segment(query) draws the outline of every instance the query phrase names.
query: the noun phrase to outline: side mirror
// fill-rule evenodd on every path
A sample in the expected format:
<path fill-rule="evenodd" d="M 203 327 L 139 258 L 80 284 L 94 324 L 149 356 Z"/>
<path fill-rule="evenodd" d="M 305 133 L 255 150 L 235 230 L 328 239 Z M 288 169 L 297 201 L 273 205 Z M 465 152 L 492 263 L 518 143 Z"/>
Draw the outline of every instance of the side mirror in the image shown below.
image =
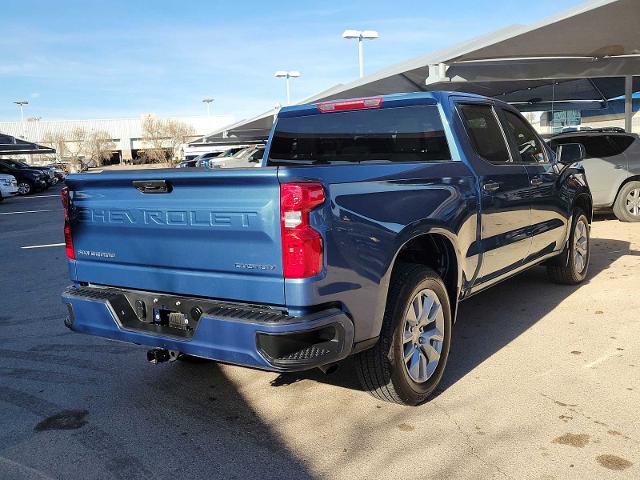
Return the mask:
<path fill-rule="evenodd" d="M 574 163 L 582 161 L 586 157 L 586 152 L 583 144 L 577 143 L 568 143 L 559 145 L 556 150 L 556 161 L 561 164 L 566 165 L 570 165 Z"/>

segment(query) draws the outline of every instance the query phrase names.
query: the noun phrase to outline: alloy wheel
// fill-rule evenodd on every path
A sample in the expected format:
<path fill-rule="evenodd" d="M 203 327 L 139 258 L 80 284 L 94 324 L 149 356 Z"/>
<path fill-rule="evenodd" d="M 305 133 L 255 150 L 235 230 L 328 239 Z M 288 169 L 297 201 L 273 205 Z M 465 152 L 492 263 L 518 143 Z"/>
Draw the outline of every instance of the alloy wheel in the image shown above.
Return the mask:
<path fill-rule="evenodd" d="M 22 182 L 18 184 L 18 191 L 20 195 L 25 195 L 31 192 L 31 187 L 28 183 L 24 182 Z"/>
<path fill-rule="evenodd" d="M 579 219 L 576 224 L 574 234 L 574 265 L 577 273 L 581 273 L 586 269 L 588 257 L 588 227 L 583 217 Z"/>
<path fill-rule="evenodd" d="M 640 188 L 635 188 L 629 192 L 626 198 L 626 208 L 629 214 L 637 217 L 640 216 Z"/>
<path fill-rule="evenodd" d="M 439 363 L 443 345 L 445 320 L 442 306 L 435 292 L 429 289 L 421 290 L 413 299 L 406 312 L 402 330 L 402 345 L 406 372 L 415 383 L 424 383 L 432 376 Z"/>

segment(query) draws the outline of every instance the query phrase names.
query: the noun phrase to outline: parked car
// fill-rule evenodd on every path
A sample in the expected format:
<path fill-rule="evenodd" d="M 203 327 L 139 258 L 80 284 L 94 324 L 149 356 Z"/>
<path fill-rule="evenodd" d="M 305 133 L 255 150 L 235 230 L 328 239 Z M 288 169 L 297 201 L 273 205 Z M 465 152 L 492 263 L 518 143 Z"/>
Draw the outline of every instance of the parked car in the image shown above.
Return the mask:
<path fill-rule="evenodd" d="M 568 143 L 578 143 L 583 145 L 586 151 L 586 158 L 582 161 L 592 193 L 595 209 L 612 209 L 618 219 L 625 222 L 640 222 L 640 140 L 637 134 L 626 133 L 621 129 L 614 129 L 610 128 L 569 133 L 556 135 L 549 140 L 549 144 L 553 149 Z"/>
<path fill-rule="evenodd" d="M 69 313 L 65 323 L 71 330 L 153 347 L 146 356 L 153 363 L 193 356 L 274 371 L 334 368 L 339 361 L 353 354 L 362 386 L 380 399 L 413 405 L 425 401 L 443 377 L 459 302 L 532 266 L 544 264 L 552 281 L 576 285 L 586 278 L 589 260 L 592 201 L 582 166 L 583 146 L 564 144 L 555 155 L 516 109 L 503 102 L 479 96 L 452 92 L 429 92 L 335 101 L 283 108 L 279 113 L 260 168 L 176 171 L 106 172 L 69 177 L 64 195 L 66 248 L 73 285 L 62 294 Z"/>
<path fill-rule="evenodd" d="M 208 161 L 220 155 L 220 152 L 208 152 L 210 153 L 205 153 L 197 156 L 193 159 L 196 161 L 196 167 L 204 168 L 208 168 Z"/>
<path fill-rule="evenodd" d="M 58 181 L 56 178 L 52 169 L 48 167 L 37 166 L 33 166 L 21 161 L 10 159 L 1 159 L 0 163 L 13 167 L 17 169 L 30 169 L 40 171 L 42 174 L 47 186 L 47 188 L 54 184 Z"/>
<path fill-rule="evenodd" d="M 222 168 L 237 168 L 260 167 L 266 147 L 262 146 L 250 147 L 239 152 L 235 155 L 227 158 L 222 162 L 218 163 L 214 166 Z"/>
<path fill-rule="evenodd" d="M 52 170 L 54 175 L 56 179 L 56 183 L 60 183 L 64 181 L 66 177 L 65 169 L 64 171 L 65 166 L 61 164 L 52 164 L 47 166 Z"/>
<path fill-rule="evenodd" d="M 26 195 L 30 193 L 45 190 L 48 186 L 43 173 L 37 169 L 25 168 L 15 168 L 12 163 L 10 163 L 5 160 L 0 160 L 0 173 L 11 175 L 16 179 L 18 186 L 18 191 L 20 195 Z"/>
<path fill-rule="evenodd" d="M 215 168 L 219 166 L 229 159 L 236 157 L 234 156 L 245 149 L 245 147 L 235 147 L 227 150 L 214 156 L 203 159 L 199 161 L 198 166 L 209 168 Z"/>
<path fill-rule="evenodd" d="M 225 153 L 217 151 L 215 152 L 209 152 L 201 154 L 197 156 L 192 159 L 183 161 L 178 164 L 176 168 L 195 168 L 193 167 L 202 168 L 209 168 L 209 160 L 216 158 Z"/>
<path fill-rule="evenodd" d="M 176 168 L 193 168 L 197 166 L 198 161 L 197 159 L 193 159 L 191 160 L 187 160 L 179 162 L 176 166 Z"/>
<path fill-rule="evenodd" d="M 4 200 L 5 198 L 9 198 L 18 194 L 18 188 L 16 179 L 12 175 L 0 174 L 0 202 Z"/>

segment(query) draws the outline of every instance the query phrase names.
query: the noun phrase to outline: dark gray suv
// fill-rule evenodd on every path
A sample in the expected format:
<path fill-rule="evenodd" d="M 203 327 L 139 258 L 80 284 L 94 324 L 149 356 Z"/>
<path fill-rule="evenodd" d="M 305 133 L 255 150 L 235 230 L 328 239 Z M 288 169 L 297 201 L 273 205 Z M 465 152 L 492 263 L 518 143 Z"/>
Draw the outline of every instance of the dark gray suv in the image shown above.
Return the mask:
<path fill-rule="evenodd" d="M 602 129 L 558 134 L 547 141 L 555 151 L 559 145 L 571 143 L 580 143 L 585 147 L 586 156 L 582 163 L 585 169 L 593 197 L 594 209 L 611 209 L 619 220 L 627 222 L 640 222 L 640 139 L 637 134 L 629 134 L 617 129 Z"/>

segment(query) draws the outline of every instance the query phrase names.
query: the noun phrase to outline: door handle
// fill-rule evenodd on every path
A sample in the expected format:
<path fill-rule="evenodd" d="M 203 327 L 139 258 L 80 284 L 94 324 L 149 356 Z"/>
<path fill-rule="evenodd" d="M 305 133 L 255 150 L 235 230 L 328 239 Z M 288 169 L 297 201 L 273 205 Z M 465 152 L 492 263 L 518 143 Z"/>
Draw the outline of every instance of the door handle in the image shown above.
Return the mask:
<path fill-rule="evenodd" d="M 533 186 L 539 186 L 543 184 L 545 182 L 539 177 L 534 177 L 530 180 L 530 184 Z"/>
<path fill-rule="evenodd" d="M 482 188 L 485 192 L 492 193 L 496 192 L 500 188 L 500 184 L 498 182 L 490 181 L 485 183 L 484 183 Z"/>
<path fill-rule="evenodd" d="M 149 194 L 171 193 L 172 187 L 170 183 L 165 180 L 136 180 L 132 182 L 134 187 L 142 193 Z"/>

